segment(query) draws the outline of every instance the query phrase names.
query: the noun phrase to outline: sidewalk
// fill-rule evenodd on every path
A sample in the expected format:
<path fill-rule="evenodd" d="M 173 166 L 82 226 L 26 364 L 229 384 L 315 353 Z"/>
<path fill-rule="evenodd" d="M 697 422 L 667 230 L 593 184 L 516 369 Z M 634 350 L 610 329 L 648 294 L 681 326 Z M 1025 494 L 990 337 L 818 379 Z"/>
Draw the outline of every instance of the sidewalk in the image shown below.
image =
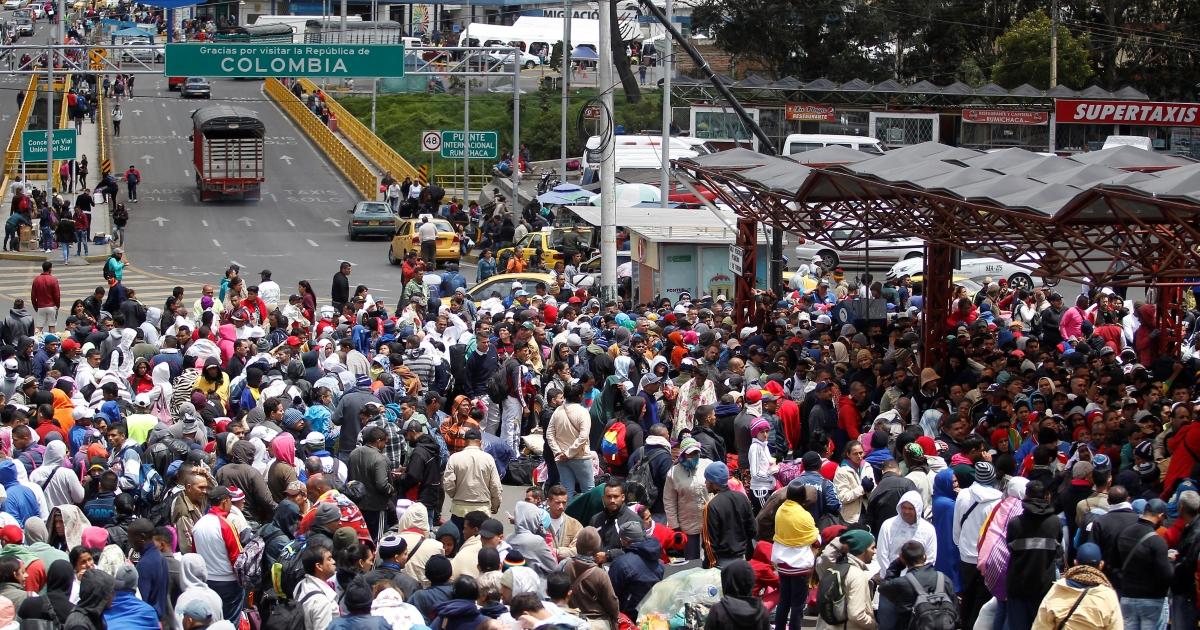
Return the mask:
<path fill-rule="evenodd" d="M 77 138 L 77 155 L 81 158 L 86 155 L 89 161 L 89 174 L 86 180 L 87 184 L 94 189 L 101 179 L 101 171 L 98 127 L 101 119 L 98 115 L 96 124 L 92 124 L 85 117 L 81 133 Z M 0 260 L 12 260 L 41 262 L 47 260 L 61 264 L 61 251 L 53 250 L 48 254 L 40 250 L 25 252 L 0 252 Z M 109 219 L 106 205 L 96 196 L 96 205 L 93 209 L 91 231 L 92 236 L 99 233 L 109 234 Z M 85 265 L 95 262 L 102 262 L 108 258 L 109 246 L 90 243 L 88 248 L 97 252 L 86 256 L 75 257 L 73 249 L 68 265 Z M 59 182 L 56 173 L 54 184 L 48 187 L 46 181 L 34 179 L 29 182 L 35 189 L 56 188 Z M 3 208 L 10 208 L 13 194 L 11 190 L 4 190 L 2 200 Z M 76 185 L 68 197 L 72 202 L 81 189 Z M 37 229 L 37 221 L 35 216 L 33 228 Z M 18 181 L 19 177 L 12 180 Z"/>

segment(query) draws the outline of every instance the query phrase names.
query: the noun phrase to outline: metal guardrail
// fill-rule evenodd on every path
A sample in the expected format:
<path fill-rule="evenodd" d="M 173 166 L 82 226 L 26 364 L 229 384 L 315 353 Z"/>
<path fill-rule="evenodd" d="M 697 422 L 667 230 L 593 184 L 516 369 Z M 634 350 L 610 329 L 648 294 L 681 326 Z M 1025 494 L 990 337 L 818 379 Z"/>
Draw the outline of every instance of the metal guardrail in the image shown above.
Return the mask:
<path fill-rule="evenodd" d="M 97 135 L 98 153 L 95 166 L 100 174 L 96 179 L 97 182 L 111 171 L 111 138 L 109 130 L 109 116 L 102 89 L 97 95 Z"/>
<path fill-rule="evenodd" d="M 449 194 L 455 194 L 455 191 L 462 191 L 462 175 L 446 174 L 439 174 L 434 177 L 435 183 Z M 481 192 L 493 179 L 493 175 L 477 175 L 473 174 L 468 176 L 467 182 L 469 187 L 467 197 L 470 198 L 470 192 Z"/>
<path fill-rule="evenodd" d="M 37 95 L 38 76 L 31 76 L 26 90 L 26 95 L 15 121 L 5 154 L 4 173 L 10 176 L 20 176 L 21 150 L 20 142 L 21 132 L 25 129 Z"/>
<path fill-rule="evenodd" d="M 371 170 L 348 149 L 319 118 L 315 115 L 277 79 L 269 78 L 265 80 L 265 91 L 301 128 L 305 133 L 349 180 L 365 199 L 373 200 L 378 198 L 378 182 Z"/>
<path fill-rule="evenodd" d="M 66 96 L 67 92 L 67 86 L 64 82 L 64 89 L 60 99 L 61 101 L 61 113 L 58 129 L 68 129 L 73 127 L 71 116 Z M 56 183 L 62 184 L 57 178 L 61 166 L 64 160 L 55 160 L 47 174 L 47 178 L 48 182 L 47 187 L 48 190 L 54 189 Z M 76 144 L 76 151 L 78 151 L 78 141 Z M 66 191 L 61 191 L 65 197 Z"/>
<path fill-rule="evenodd" d="M 417 170 L 393 149 L 376 136 L 371 130 L 332 98 L 326 98 L 325 104 L 338 121 L 338 130 L 343 134 L 370 160 L 381 170 L 400 180 L 406 177 L 417 177 Z M 301 86 L 310 93 L 319 88 L 307 79 L 301 79 Z"/>

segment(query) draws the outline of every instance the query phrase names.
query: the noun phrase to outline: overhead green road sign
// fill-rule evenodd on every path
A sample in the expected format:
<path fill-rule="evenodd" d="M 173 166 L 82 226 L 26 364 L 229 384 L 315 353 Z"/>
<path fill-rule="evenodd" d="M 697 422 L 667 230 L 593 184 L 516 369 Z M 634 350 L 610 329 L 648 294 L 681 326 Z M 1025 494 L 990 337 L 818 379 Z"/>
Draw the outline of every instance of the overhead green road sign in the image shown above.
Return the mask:
<path fill-rule="evenodd" d="M 470 136 L 470 159 L 496 159 L 498 155 L 498 131 L 471 131 Z M 462 159 L 464 154 L 464 132 L 441 130 L 441 157 L 449 159 Z"/>
<path fill-rule="evenodd" d="M 287 77 L 361 77 L 402 78 L 404 74 L 404 46 L 389 44 L 346 45 L 340 44 L 251 44 L 229 43 L 174 43 L 165 45 L 165 75 L 174 77 L 243 78 Z"/>
<path fill-rule="evenodd" d="M 48 149 L 45 130 L 36 131 L 22 131 L 21 137 L 22 153 L 22 160 L 26 162 L 47 162 Z M 54 159 L 76 159 L 76 129 L 57 129 L 53 131 L 54 145 L 53 155 Z"/>

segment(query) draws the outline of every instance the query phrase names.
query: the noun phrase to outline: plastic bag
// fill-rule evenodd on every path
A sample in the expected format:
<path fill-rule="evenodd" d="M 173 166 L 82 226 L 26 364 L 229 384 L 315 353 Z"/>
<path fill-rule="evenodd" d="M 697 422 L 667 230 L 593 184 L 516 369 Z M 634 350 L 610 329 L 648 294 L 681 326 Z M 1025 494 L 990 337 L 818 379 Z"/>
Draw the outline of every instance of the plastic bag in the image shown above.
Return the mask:
<path fill-rule="evenodd" d="M 721 590 L 720 569 L 693 569 L 680 572 L 657 583 L 643 599 L 637 608 L 639 621 L 652 615 L 669 620 L 688 603 L 699 603 L 712 605 L 721 599 Z"/>

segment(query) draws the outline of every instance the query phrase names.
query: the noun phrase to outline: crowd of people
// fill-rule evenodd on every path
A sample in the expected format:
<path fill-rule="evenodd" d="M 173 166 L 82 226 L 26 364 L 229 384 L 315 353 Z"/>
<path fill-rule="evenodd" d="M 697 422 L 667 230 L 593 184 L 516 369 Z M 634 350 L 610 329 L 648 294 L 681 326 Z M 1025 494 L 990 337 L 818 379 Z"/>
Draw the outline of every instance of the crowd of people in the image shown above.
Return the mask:
<path fill-rule="evenodd" d="M 806 616 L 823 628 L 897 629 L 1162 628 L 1197 628 L 1200 432 L 1193 423 L 1197 358 L 1193 342 L 1155 355 L 1153 306 L 1126 301 L 1109 289 L 1090 290 L 1065 309 L 1061 294 L 1012 290 L 999 281 L 958 300 L 948 320 L 947 357 L 933 365 L 920 364 L 921 286 L 906 277 L 858 288 L 838 270 L 822 275 L 814 291 L 760 296 L 768 307 L 756 324 L 737 328 L 726 296 L 692 295 L 645 304 L 602 300 L 563 281 L 473 303 L 459 281 L 444 301 L 415 288 L 391 310 L 341 264 L 325 304 L 306 280 L 289 296 L 265 269 L 253 285 L 234 264 L 220 284 L 190 296 L 180 287 L 161 307 L 144 305 L 122 281 L 119 255 L 104 266 L 108 284 L 73 304 L 61 330 L 52 264 L 36 279 L 33 313 L 19 299 L 0 326 L 0 628 L 369 628 L 459 630 L 514 628 L 803 628 Z M 656 585 L 691 567 L 710 571 L 720 594 L 652 612 L 640 608 Z M 862 289 L 890 302 L 898 316 L 880 322 L 834 323 L 829 307 Z M 525 497 L 503 516 L 504 484 L 522 486 Z"/>

